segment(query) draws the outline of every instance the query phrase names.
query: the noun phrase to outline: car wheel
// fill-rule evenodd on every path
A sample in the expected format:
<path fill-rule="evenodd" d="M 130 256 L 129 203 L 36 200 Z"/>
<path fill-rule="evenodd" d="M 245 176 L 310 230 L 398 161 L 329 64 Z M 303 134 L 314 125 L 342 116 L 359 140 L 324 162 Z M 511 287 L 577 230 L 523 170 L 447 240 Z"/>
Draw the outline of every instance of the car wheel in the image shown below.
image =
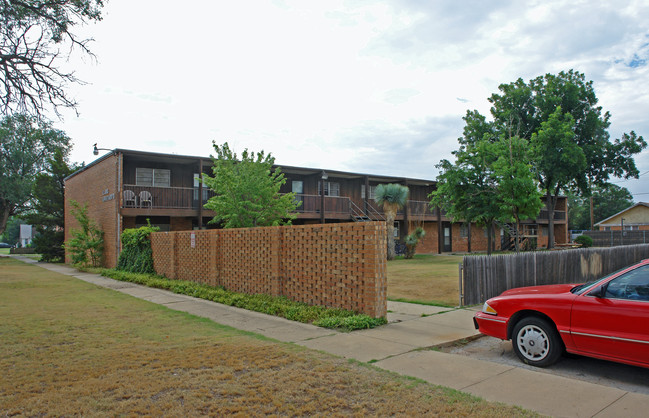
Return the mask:
<path fill-rule="evenodd" d="M 554 327 L 547 321 L 541 318 L 535 317 L 525 317 L 518 322 L 514 328 L 512 336 L 513 349 L 517 355 L 524 363 L 538 367 L 546 367 L 555 363 L 564 351 L 564 345 Z"/>

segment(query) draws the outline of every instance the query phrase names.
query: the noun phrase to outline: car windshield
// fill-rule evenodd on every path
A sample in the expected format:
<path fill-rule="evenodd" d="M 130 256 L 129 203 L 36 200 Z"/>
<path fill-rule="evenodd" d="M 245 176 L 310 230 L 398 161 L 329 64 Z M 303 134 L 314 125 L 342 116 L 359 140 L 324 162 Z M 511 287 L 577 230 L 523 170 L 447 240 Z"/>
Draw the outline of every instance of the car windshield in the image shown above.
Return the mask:
<path fill-rule="evenodd" d="M 597 280 L 588 282 L 577 286 L 571 289 L 571 293 L 576 294 L 581 294 L 586 292 L 598 285 L 598 284 L 619 273 L 629 268 L 628 266 L 607 275 Z"/>

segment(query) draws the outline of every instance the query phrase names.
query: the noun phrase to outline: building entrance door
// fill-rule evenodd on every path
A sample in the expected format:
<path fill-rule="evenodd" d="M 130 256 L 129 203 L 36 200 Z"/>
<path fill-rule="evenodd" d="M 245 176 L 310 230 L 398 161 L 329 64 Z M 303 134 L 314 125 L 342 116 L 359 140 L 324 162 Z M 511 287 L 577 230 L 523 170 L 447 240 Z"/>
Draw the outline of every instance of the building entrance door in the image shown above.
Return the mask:
<path fill-rule="evenodd" d="M 452 231 L 451 224 L 449 223 L 444 223 L 443 226 L 443 252 L 451 252 L 452 250 Z"/>

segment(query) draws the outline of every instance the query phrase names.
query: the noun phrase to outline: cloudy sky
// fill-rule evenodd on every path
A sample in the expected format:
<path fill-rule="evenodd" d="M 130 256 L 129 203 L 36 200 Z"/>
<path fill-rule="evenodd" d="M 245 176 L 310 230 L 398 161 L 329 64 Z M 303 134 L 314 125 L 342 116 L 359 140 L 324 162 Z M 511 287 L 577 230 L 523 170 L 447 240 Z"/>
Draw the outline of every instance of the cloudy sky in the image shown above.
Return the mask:
<path fill-rule="evenodd" d="M 611 138 L 633 130 L 649 139 L 649 1 L 526 1 L 449 0 L 338 1 L 330 0 L 224 1 L 108 0 L 103 21 L 80 29 L 95 38 L 92 48 L 98 60 L 73 61 L 78 76 L 89 84 L 72 88 L 79 105 L 80 117 L 70 112 L 56 125 L 73 139 L 72 161 L 93 161 L 92 143 L 102 148 L 123 148 L 168 153 L 207 156 L 212 152 L 212 141 L 229 143 L 238 152 L 246 148 L 271 152 L 279 164 L 428 179 L 437 177 L 435 166 L 442 158 L 450 158 L 463 128 L 462 116 L 471 108 L 489 115 L 488 97 L 503 83 L 571 69 L 584 73 L 593 83 L 602 108 L 612 113 Z M 633 192 L 635 201 L 649 201 L 649 173 L 633 181 L 618 182 Z M 649 172 L 649 150 L 635 158 L 641 173 Z"/>

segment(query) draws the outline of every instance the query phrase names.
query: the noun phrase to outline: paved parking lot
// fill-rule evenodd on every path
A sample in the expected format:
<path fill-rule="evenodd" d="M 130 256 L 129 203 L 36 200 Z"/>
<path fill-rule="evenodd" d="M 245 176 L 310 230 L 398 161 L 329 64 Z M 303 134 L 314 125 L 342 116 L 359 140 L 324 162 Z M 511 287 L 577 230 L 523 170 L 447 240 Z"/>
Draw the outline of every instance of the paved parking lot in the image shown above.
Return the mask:
<path fill-rule="evenodd" d="M 463 355 L 477 359 L 508 365 L 584 381 L 616 388 L 627 391 L 644 394 L 649 394 L 649 369 L 579 356 L 569 355 L 563 358 L 556 364 L 548 368 L 542 369 L 526 365 L 519 360 L 512 348 L 511 341 L 502 341 L 492 337 L 484 336 L 465 345 L 445 348 L 441 350 L 448 353 Z"/>

